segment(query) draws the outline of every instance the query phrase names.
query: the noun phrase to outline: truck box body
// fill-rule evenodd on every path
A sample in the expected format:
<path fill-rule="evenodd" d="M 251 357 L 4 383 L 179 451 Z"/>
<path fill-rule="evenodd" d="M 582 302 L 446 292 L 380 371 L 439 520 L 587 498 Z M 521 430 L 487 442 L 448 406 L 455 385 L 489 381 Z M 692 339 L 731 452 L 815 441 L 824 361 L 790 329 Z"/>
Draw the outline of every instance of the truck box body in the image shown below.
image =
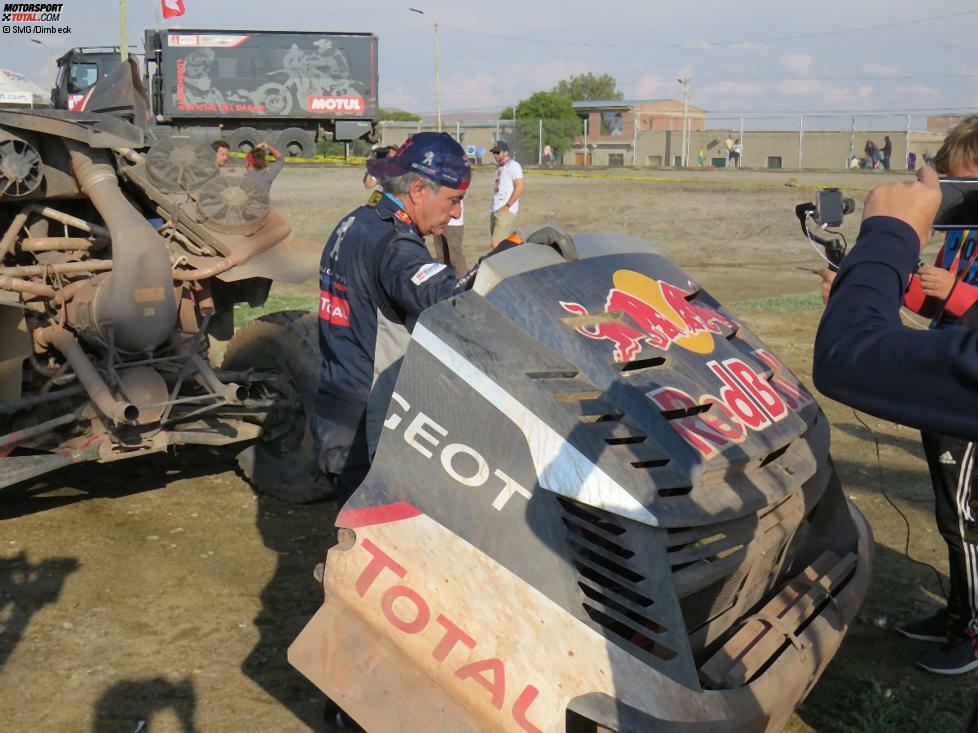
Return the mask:
<path fill-rule="evenodd" d="M 307 32 L 260 32 L 192 29 L 168 29 L 158 32 L 148 30 L 146 38 L 147 61 L 158 51 L 159 68 L 153 85 L 154 107 L 159 120 L 222 116 L 238 119 L 374 119 L 378 111 L 377 37 L 371 34 Z"/>

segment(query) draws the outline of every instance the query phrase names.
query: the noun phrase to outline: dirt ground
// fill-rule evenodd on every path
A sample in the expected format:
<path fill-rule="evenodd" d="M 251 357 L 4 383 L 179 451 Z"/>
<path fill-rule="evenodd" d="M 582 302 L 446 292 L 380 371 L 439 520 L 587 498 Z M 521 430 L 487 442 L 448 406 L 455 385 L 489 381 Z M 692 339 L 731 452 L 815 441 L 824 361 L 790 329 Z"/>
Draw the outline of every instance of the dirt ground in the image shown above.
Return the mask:
<path fill-rule="evenodd" d="M 319 694 L 285 662 L 285 648 L 322 600 L 311 571 L 334 540 L 332 504 L 292 507 L 256 495 L 234 470 L 233 452 L 186 448 L 177 454 L 115 464 L 82 466 L 0 493 L 0 731 L 294 731 L 321 729 Z M 815 185 L 836 184 L 859 196 L 884 176 L 863 174 L 802 174 L 739 171 L 669 175 L 623 170 L 597 172 L 597 178 L 529 174 L 519 217 L 522 223 L 554 221 L 571 231 L 618 231 L 649 239 L 747 322 L 804 381 L 809 382 L 812 342 L 819 315 L 815 252 L 801 238 L 792 207 L 813 197 Z M 848 409 L 820 399 L 833 424 L 833 453 L 848 493 L 871 521 L 877 545 L 873 584 L 859 619 L 828 671 L 787 729 L 794 731 L 959 730 L 973 698 L 975 677 L 937 679 L 913 668 L 924 646 L 896 639 L 891 625 L 934 610 L 941 598 L 935 573 L 904 558 L 905 524 L 880 494 L 880 482 L 911 522 L 912 557 L 934 565 L 946 584 L 946 557 L 934 525 L 929 483 L 916 432 L 865 417 L 879 441 L 881 475 L 872 436 Z M 288 167 L 273 189 L 273 201 L 302 235 L 322 241 L 341 216 L 364 198 L 359 169 Z M 487 246 L 491 170 L 477 171 L 465 211 L 466 248 L 473 259 Z M 275 292 L 292 297 L 308 293 L 310 308 L 316 299 L 315 283 Z"/>

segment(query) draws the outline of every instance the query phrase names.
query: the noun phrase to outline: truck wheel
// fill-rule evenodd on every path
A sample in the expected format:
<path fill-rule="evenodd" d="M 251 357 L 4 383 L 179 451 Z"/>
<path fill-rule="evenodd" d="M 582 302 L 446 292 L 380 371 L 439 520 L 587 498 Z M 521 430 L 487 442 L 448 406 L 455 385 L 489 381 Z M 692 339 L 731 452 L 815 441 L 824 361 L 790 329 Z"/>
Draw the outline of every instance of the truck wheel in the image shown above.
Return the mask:
<path fill-rule="evenodd" d="M 300 128 L 290 127 L 281 132 L 276 139 L 275 147 L 285 155 L 306 158 L 313 158 L 316 154 L 316 142 L 314 136 L 309 132 Z"/>
<path fill-rule="evenodd" d="M 310 421 L 319 379 L 318 325 L 316 313 L 302 311 L 283 311 L 262 316 L 238 331 L 230 341 L 223 362 L 223 369 L 278 373 L 282 380 L 278 388 L 272 389 L 265 385 L 253 387 L 253 398 L 295 399 L 294 410 L 273 411 L 266 420 L 261 438 L 238 455 L 238 464 L 244 475 L 256 490 L 290 503 L 303 503 L 328 499 L 333 493 L 333 486 L 319 470 Z"/>
<path fill-rule="evenodd" d="M 247 153 L 254 149 L 258 143 L 262 141 L 262 134 L 259 130 L 249 127 L 243 127 L 232 131 L 228 137 L 228 143 L 232 151 L 238 152 Z"/>

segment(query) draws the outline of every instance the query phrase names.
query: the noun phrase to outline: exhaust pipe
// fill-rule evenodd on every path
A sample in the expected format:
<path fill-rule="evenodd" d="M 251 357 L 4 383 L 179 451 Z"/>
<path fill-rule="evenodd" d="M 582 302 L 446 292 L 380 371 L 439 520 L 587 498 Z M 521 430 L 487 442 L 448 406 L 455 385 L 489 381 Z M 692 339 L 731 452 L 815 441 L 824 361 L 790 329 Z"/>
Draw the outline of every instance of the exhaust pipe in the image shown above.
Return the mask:
<path fill-rule="evenodd" d="M 119 187 L 116 171 L 104 151 L 91 149 L 71 140 L 65 140 L 75 175 L 83 192 L 88 196 L 105 222 L 112 244 L 112 273 L 99 288 L 91 307 L 91 321 L 101 333 L 104 324 L 112 327 L 114 344 L 122 350 L 134 353 L 151 351 L 165 341 L 171 334 L 178 317 L 169 254 L 162 238 L 125 197 Z"/>
<path fill-rule="evenodd" d="M 59 326 L 50 326 L 34 332 L 35 339 L 41 347 L 53 346 L 64 355 L 74 372 L 79 382 L 99 411 L 115 423 L 135 423 L 139 417 L 139 408 L 134 404 L 124 401 L 117 401 L 73 335 Z"/>
<path fill-rule="evenodd" d="M 239 404 L 247 398 L 247 390 L 244 386 L 233 383 L 222 383 L 206 361 L 196 354 L 189 359 L 197 371 L 196 376 L 201 385 L 218 395 L 231 404 Z"/>

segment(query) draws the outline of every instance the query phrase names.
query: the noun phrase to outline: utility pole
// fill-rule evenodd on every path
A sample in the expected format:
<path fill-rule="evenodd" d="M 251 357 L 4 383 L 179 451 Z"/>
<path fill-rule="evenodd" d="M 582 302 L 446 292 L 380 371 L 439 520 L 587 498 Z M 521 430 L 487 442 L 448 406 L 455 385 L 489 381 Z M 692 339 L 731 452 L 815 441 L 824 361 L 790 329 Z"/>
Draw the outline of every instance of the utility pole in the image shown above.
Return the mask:
<path fill-rule="evenodd" d="M 538 121 L 538 165 L 543 165 L 543 122 L 541 117 Z"/>
<path fill-rule="evenodd" d="M 804 162 L 803 152 L 804 144 L 804 115 L 799 115 L 799 129 L 798 152 L 798 169 L 802 169 Z"/>
<path fill-rule="evenodd" d="M 851 162 L 854 156 L 854 137 L 855 117 L 853 114 L 850 119 L 850 128 L 849 151 L 849 156 L 846 162 L 846 169 L 848 170 L 851 164 Z"/>
<path fill-rule="evenodd" d="M 436 106 L 437 128 L 437 132 L 442 132 L 442 111 L 440 93 L 440 58 L 439 35 L 439 22 L 433 18 L 434 40 L 435 89 Z M 408 7 L 409 11 L 422 15 L 426 15 L 425 11 L 412 7 Z"/>
<path fill-rule="evenodd" d="M 740 133 L 739 140 L 741 148 L 740 150 L 740 154 L 737 161 L 738 167 L 742 167 L 744 164 L 743 156 L 744 158 L 744 118 L 742 115 L 740 118 Z"/>
<path fill-rule="evenodd" d="M 435 87 L 436 103 L 437 125 L 438 132 L 442 132 L 442 111 L 440 93 L 440 57 L 439 34 L 439 24 L 436 20 L 433 25 L 434 27 L 434 42 L 435 64 Z"/>
<path fill-rule="evenodd" d="M 687 125 L 688 111 L 689 83 L 691 77 L 685 76 L 676 80 L 683 85 L 683 99 L 682 130 L 683 134 L 682 141 L 682 148 L 681 163 L 684 168 L 688 165 L 687 155 L 688 137 Z"/>
<path fill-rule="evenodd" d="M 589 119 L 585 116 L 584 123 L 584 131 L 583 135 L 584 149 L 584 166 L 588 166 L 588 133 Z"/>
<path fill-rule="evenodd" d="M 907 114 L 906 146 L 905 144 L 906 149 L 904 159 L 904 167 L 906 166 L 906 162 L 911 151 L 912 123 L 912 114 Z"/>
<path fill-rule="evenodd" d="M 632 153 L 632 165 L 637 167 L 638 163 L 637 149 L 638 141 L 638 132 L 640 124 L 640 114 L 637 112 L 633 114 L 633 130 Z"/>
<path fill-rule="evenodd" d="M 120 42 L 120 56 L 122 62 L 126 62 L 128 57 L 127 15 L 127 0 L 119 0 L 119 20 Z"/>

